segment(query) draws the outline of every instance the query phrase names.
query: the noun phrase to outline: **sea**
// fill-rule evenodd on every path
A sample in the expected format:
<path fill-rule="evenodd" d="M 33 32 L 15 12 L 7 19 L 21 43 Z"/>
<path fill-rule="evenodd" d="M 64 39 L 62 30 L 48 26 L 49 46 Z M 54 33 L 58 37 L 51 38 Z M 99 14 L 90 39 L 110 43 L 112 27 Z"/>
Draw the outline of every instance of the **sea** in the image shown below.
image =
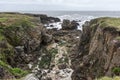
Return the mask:
<path fill-rule="evenodd" d="M 61 22 L 55 23 L 53 23 L 47 24 L 47 28 L 49 29 L 56 28 L 61 29 L 61 25 L 63 20 L 66 19 L 68 19 L 72 21 L 73 20 L 77 21 L 79 23 L 78 30 L 82 30 L 82 26 L 86 21 L 90 21 L 92 19 L 100 17 L 115 17 L 119 18 L 120 16 L 120 11 L 22 11 L 22 13 L 26 13 L 41 14 L 45 14 L 49 16 L 56 17 L 60 18 L 61 20 Z M 50 25 L 55 26 L 51 28 Z"/>

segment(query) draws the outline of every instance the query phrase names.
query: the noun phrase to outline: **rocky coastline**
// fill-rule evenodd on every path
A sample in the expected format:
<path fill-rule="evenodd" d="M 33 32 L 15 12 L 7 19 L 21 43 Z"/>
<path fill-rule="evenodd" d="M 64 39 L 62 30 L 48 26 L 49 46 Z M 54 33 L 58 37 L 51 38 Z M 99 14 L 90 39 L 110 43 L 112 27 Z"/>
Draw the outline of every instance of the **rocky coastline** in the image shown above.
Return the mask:
<path fill-rule="evenodd" d="M 120 54 L 120 19 L 118 18 L 114 18 L 106 17 L 93 19 L 90 21 L 86 21 L 83 26 L 82 30 L 78 30 L 79 22 L 74 20 L 72 21 L 65 19 L 62 22 L 59 18 L 55 17 L 50 17 L 44 14 L 33 14 L 11 13 L 0 13 L 0 79 L 6 80 L 8 79 L 13 80 L 11 79 L 28 80 L 92 80 L 105 76 L 112 77 L 116 76 L 120 76 L 120 62 L 119 64 L 120 57 L 119 52 Z M 59 24 L 59 27 L 55 27 L 57 26 L 53 24 L 55 23 Z"/>

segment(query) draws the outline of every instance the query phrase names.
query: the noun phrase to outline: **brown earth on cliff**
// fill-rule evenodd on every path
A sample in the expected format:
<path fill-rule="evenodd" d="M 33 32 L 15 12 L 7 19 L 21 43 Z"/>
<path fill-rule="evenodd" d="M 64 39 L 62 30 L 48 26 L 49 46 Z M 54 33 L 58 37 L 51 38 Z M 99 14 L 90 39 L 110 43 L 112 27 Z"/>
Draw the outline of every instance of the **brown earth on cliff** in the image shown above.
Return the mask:
<path fill-rule="evenodd" d="M 82 35 L 80 39 L 79 51 L 81 51 L 77 54 L 76 54 L 72 60 L 73 69 L 76 70 L 73 72 L 72 79 L 75 80 L 92 80 L 98 77 L 107 76 L 113 76 L 117 75 L 120 76 L 120 18 L 112 18 L 106 17 L 104 18 L 100 18 L 94 19 L 89 22 L 86 22 L 83 26 L 83 30 Z"/>

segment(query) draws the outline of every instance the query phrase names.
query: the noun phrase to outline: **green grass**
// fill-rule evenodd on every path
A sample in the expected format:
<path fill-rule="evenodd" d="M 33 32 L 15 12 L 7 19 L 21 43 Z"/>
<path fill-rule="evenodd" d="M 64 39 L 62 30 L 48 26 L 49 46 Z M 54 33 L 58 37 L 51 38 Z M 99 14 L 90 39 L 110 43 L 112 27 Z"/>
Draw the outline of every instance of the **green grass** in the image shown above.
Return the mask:
<path fill-rule="evenodd" d="M 117 75 L 119 75 L 120 73 L 120 67 L 114 67 L 112 70 L 113 73 Z"/>
<path fill-rule="evenodd" d="M 9 72 L 15 76 L 20 77 L 22 77 L 26 75 L 27 73 L 28 75 L 28 71 L 23 70 L 19 68 L 13 68 L 4 62 L 0 60 L 0 66 L 2 67 Z"/>
<path fill-rule="evenodd" d="M 8 18 L 4 17 L 2 18 L 0 18 L 0 22 L 4 22 L 8 20 Z"/>
<path fill-rule="evenodd" d="M 117 29 L 115 30 L 120 31 L 120 18 L 116 18 L 108 17 L 100 17 L 102 18 L 97 18 L 90 21 L 91 27 L 92 27 L 98 24 L 99 26 L 103 28 L 107 27 L 111 27 Z"/>
<path fill-rule="evenodd" d="M 11 68 L 10 71 L 13 75 L 22 77 L 26 75 L 27 73 L 28 75 L 28 71 L 25 71 L 19 68 Z"/>
<path fill-rule="evenodd" d="M 27 15 L 17 14 L 11 14 L 3 13 L 1 14 L 0 15 L 0 41 L 4 39 L 6 39 L 10 44 L 14 46 L 18 46 L 20 44 L 25 32 L 28 32 L 26 31 L 32 28 L 37 27 L 39 23 L 38 22 L 35 18 Z"/>
<path fill-rule="evenodd" d="M 17 27 L 21 25 L 24 26 L 29 26 L 30 28 L 30 26 L 34 27 L 38 24 L 34 21 L 37 20 L 33 17 L 25 15 L 19 14 L 12 14 L 2 13 L 4 14 L 0 14 L 0 24 L 1 22 L 0 27 L 8 27 L 13 26 Z"/>

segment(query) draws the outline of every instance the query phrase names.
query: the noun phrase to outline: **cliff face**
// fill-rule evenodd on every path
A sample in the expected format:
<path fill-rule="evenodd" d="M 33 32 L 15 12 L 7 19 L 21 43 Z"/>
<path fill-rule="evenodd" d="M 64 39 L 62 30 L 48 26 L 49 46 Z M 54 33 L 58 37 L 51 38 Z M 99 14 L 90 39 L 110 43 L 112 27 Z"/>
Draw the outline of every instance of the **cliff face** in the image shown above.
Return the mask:
<path fill-rule="evenodd" d="M 29 70 L 29 69 L 28 65 L 30 61 L 31 62 L 36 63 L 38 59 L 38 55 L 39 57 L 41 54 L 40 50 L 42 45 L 45 44 L 49 43 L 51 41 L 52 37 L 47 34 L 46 35 L 46 30 L 44 29 L 42 25 L 36 18 L 25 15 L 19 14 L 7 14 L 3 13 L 5 14 L 0 14 L 0 79 L 8 79 L 16 77 L 17 78 L 21 77 L 28 73 L 30 71 L 23 71 L 25 70 Z"/>
<path fill-rule="evenodd" d="M 96 77 L 107 76 L 119 75 L 120 73 L 120 19 L 116 18 L 110 18 L 107 17 L 103 18 L 99 18 L 89 21 L 91 22 L 86 22 L 83 26 L 83 30 L 82 35 L 80 40 L 79 53 L 75 55 L 75 58 L 73 59 L 72 60 L 73 69 L 75 70 L 72 76 L 72 79 L 75 80 L 90 80 L 96 78 Z M 77 66 L 75 65 L 78 64 Z"/>
<path fill-rule="evenodd" d="M 49 17 L 42 15 L 43 16 L 37 15 L 33 15 L 28 14 L 28 15 L 16 13 L 1 13 L 0 16 L 0 79 L 5 79 L 3 80 L 10 79 L 16 79 L 23 78 L 19 80 L 26 80 L 36 78 L 36 79 L 45 80 L 71 80 L 71 76 L 73 71 L 71 68 L 71 60 L 70 55 L 77 52 L 77 50 L 79 42 L 79 37 L 81 33 L 81 31 L 77 30 L 60 30 L 50 29 L 46 30 L 45 27 L 42 26 L 43 22 L 48 23 L 52 21 L 52 22 L 56 22 L 59 21 L 59 20 L 55 18 Z M 75 24 L 77 27 L 76 23 L 72 22 L 71 23 L 71 25 L 74 27 Z M 40 22 L 40 17 L 42 17 Z"/>

